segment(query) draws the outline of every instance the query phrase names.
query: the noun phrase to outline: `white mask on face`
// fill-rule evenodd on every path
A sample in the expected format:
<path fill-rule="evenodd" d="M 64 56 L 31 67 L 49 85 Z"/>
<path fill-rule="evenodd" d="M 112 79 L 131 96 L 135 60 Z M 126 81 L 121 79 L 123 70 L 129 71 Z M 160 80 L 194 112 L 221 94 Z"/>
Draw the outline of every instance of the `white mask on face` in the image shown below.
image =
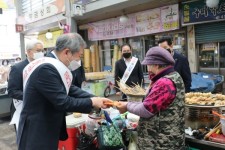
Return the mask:
<path fill-rule="evenodd" d="M 78 60 L 77 62 L 81 67 L 81 60 Z"/>
<path fill-rule="evenodd" d="M 36 52 L 38 53 L 33 53 L 33 59 L 36 59 L 34 60 L 44 57 L 44 53 L 42 52 Z"/>
<path fill-rule="evenodd" d="M 79 63 L 79 61 L 74 60 L 72 61 L 71 61 L 68 67 L 70 70 L 71 71 L 73 71 L 77 69 L 81 66 Z M 68 61 L 69 61 L 69 60 L 68 59 Z"/>

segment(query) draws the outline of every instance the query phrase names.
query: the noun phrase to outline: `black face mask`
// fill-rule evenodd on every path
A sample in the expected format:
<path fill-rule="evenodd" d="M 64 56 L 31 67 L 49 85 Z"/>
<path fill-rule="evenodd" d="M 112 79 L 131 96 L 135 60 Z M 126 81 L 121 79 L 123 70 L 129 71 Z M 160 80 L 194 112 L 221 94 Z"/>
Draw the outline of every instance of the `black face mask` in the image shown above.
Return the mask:
<path fill-rule="evenodd" d="M 171 49 L 167 48 L 169 49 L 165 49 L 170 53 L 171 53 Z"/>
<path fill-rule="evenodd" d="M 131 57 L 131 53 L 123 53 L 123 57 L 126 58 L 130 58 Z"/>

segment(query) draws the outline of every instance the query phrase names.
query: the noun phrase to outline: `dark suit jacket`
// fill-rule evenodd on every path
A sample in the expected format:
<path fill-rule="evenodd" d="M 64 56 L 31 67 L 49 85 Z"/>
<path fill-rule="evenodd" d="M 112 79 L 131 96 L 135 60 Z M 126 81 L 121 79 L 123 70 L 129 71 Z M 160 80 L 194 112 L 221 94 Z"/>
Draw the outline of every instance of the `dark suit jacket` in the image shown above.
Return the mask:
<path fill-rule="evenodd" d="M 10 97 L 14 99 L 23 100 L 23 70 L 28 63 L 29 65 L 29 61 L 27 59 L 23 61 L 16 64 L 11 67 L 11 70 L 9 75 L 8 86 L 8 93 L 9 97 Z M 11 112 L 11 117 L 12 117 L 15 111 L 15 108 L 13 102 L 12 102 L 10 110 Z"/>
<path fill-rule="evenodd" d="M 72 84 L 76 86 L 81 88 L 82 82 L 86 80 L 85 77 L 85 73 L 83 65 L 83 63 L 81 60 L 81 66 L 77 69 L 71 72 L 73 76 L 73 79 Z"/>
<path fill-rule="evenodd" d="M 94 96 L 86 92 L 75 86 L 71 86 L 68 97 L 66 90 L 60 76 L 58 72 L 54 66 L 50 64 L 43 64 L 36 68 L 28 80 L 24 94 L 23 102 L 24 107 L 21 113 L 18 132 L 17 137 L 17 141 L 19 150 L 57 150 L 58 140 L 63 140 L 67 139 L 65 116 L 66 112 L 73 112 L 90 113 L 92 109 L 92 103 L 90 98 Z"/>
<path fill-rule="evenodd" d="M 134 85 L 133 83 L 141 85 L 141 81 L 142 83 L 144 79 L 143 77 L 143 73 L 140 61 L 138 59 L 138 61 L 126 83 L 126 84 L 130 86 Z M 124 73 L 127 67 L 125 62 L 124 59 L 125 58 L 122 58 L 116 62 L 115 67 L 115 85 L 118 87 L 118 85 L 116 81 L 120 81 L 118 80 L 122 79 Z M 116 90 L 119 91 L 118 89 Z"/>
<path fill-rule="evenodd" d="M 189 65 L 189 63 L 186 57 L 181 54 L 177 52 L 175 52 L 173 57 L 175 61 L 174 69 L 180 74 L 184 82 L 185 88 L 185 92 L 187 92 L 185 93 L 190 92 L 191 82 L 192 82 L 191 73 Z"/>

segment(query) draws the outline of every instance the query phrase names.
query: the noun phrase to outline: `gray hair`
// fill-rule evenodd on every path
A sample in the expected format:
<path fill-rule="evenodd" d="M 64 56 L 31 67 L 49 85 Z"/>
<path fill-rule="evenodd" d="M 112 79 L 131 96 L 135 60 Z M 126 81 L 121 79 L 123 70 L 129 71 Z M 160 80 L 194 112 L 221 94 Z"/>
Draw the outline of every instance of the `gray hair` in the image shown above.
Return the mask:
<path fill-rule="evenodd" d="M 26 45 L 26 51 L 31 50 L 38 44 L 41 44 L 43 47 L 43 42 L 39 40 L 35 39 L 33 39 L 29 41 Z"/>
<path fill-rule="evenodd" d="M 61 51 L 67 48 L 71 50 L 72 53 L 77 52 L 79 51 L 81 47 L 85 48 L 86 47 L 86 43 L 81 36 L 77 33 L 67 33 L 69 34 L 65 34 L 61 35 L 57 38 L 55 50 L 57 51 Z"/>

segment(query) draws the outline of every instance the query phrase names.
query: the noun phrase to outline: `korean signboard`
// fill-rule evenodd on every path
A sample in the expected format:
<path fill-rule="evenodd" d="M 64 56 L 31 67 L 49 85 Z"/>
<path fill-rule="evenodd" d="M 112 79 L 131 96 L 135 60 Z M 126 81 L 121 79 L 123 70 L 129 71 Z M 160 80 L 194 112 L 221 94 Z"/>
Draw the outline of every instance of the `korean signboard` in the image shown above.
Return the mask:
<path fill-rule="evenodd" d="M 198 0 L 200 1 L 196 1 L 184 3 L 182 5 L 182 25 L 195 24 L 204 22 L 208 22 L 220 20 L 225 20 L 225 0 L 220 0 L 218 7 L 212 8 L 207 7 L 205 1 L 206 0 Z"/>
<path fill-rule="evenodd" d="M 61 12 L 65 11 L 65 5 L 63 0 L 54 0 L 53 2 L 40 8 L 27 13 L 26 12 L 24 18 L 26 23 L 29 23 L 37 21 L 48 17 L 53 16 Z"/>
<path fill-rule="evenodd" d="M 150 34 L 179 29 L 179 16 L 178 5 L 177 4 L 154 9 L 136 13 L 128 15 L 128 20 L 126 23 L 122 23 L 119 21 L 119 17 L 105 20 L 89 24 L 88 35 L 89 40 L 93 41 L 109 39 L 122 38 L 134 36 L 145 35 Z"/>

